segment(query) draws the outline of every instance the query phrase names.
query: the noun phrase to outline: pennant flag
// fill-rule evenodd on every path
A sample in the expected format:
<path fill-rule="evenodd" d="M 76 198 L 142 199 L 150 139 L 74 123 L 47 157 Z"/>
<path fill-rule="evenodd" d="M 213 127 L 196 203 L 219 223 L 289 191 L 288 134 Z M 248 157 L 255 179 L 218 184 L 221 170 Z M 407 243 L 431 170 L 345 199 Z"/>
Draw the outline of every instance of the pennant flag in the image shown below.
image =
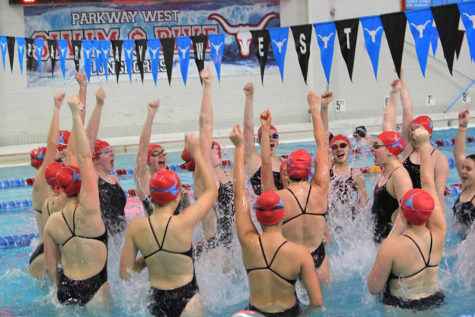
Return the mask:
<path fill-rule="evenodd" d="M 433 55 L 434 57 L 435 55 L 437 50 L 438 42 L 439 37 L 437 29 L 435 26 L 435 20 L 433 23 L 433 30 L 431 38 L 431 44 Z"/>
<path fill-rule="evenodd" d="M 393 61 L 398 77 L 400 77 L 401 70 L 402 56 L 404 45 L 405 34 L 406 26 L 406 17 L 404 12 L 396 12 L 394 13 L 384 14 L 380 16 L 386 36 L 388 44 Z"/>
<path fill-rule="evenodd" d="M 125 40 L 123 40 L 123 45 L 125 60 L 126 67 L 129 75 L 129 82 L 131 82 L 131 78 L 133 70 L 132 71 L 133 56 L 133 52 L 134 48 L 135 40 L 129 39 Z"/>
<path fill-rule="evenodd" d="M 406 17 L 410 27 L 411 32 L 415 42 L 415 46 L 418 59 L 423 76 L 425 77 L 425 73 L 430 43 L 432 35 L 433 29 L 433 19 L 432 14 L 430 9 L 422 9 L 424 10 L 405 11 Z"/>
<path fill-rule="evenodd" d="M 14 54 L 15 38 L 16 37 L 7 36 L 7 44 L 9 56 L 10 65 L 11 67 L 11 71 L 13 71 Z"/>
<path fill-rule="evenodd" d="M 73 55 L 75 66 L 76 71 L 79 72 L 79 63 L 81 56 L 81 51 L 82 41 L 80 40 L 71 40 Z"/>
<path fill-rule="evenodd" d="M 115 69 L 117 84 L 119 78 L 121 66 L 121 60 L 123 43 L 122 40 L 113 40 L 111 41 L 112 47 L 112 52 L 115 64 Z"/>
<path fill-rule="evenodd" d="M 307 83 L 308 62 L 309 60 L 311 39 L 312 25 L 309 24 L 307 25 L 291 26 L 292 33 L 294 38 L 295 46 L 297 52 L 299 63 L 301 70 L 305 83 Z"/>
<path fill-rule="evenodd" d="M 157 79 L 159 67 L 159 60 L 161 44 L 160 39 L 156 38 L 152 39 L 148 39 L 148 51 L 151 61 L 151 65 L 152 75 L 154 80 L 155 86 L 157 83 Z"/>
<path fill-rule="evenodd" d="M 99 40 L 94 40 L 92 41 L 94 56 L 94 63 L 96 67 L 96 71 L 97 75 L 99 75 L 101 67 L 102 67 L 102 57 L 103 55 L 101 49 L 101 41 Z"/>
<path fill-rule="evenodd" d="M 375 77 L 377 80 L 377 74 L 379 62 L 380 49 L 382 36 L 384 32 L 383 27 L 381 20 L 379 16 L 369 16 L 360 18 L 361 24 L 362 24 L 366 50 L 370 58 L 372 65 Z"/>
<path fill-rule="evenodd" d="M 351 82 L 354 63 L 355 54 L 357 38 L 359 22 L 359 19 L 349 19 L 343 20 L 335 21 L 341 52 L 346 64 L 349 74 Z"/>
<path fill-rule="evenodd" d="M 144 39 L 135 40 L 135 42 L 137 63 L 140 73 L 141 77 L 142 84 L 143 83 L 144 77 L 144 65 L 145 55 L 147 48 L 147 40 L 145 39 Z"/>
<path fill-rule="evenodd" d="M 329 84 L 334 48 L 334 40 L 336 36 L 336 29 L 335 24 L 332 20 L 331 22 L 321 23 L 317 23 L 313 24 L 315 30 L 318 46 L 319 44 L 321 61 L 327 81 Z"/>
<path fill-rule="evenodd" d="M 21 37 L 17 37 L 16 39 L 17 45 L 18 58 L 19 60 L 21 74 L 22 74 L 23 68 L 23 64 L 25 49 L 25 38 Z"/>
<path fill-rule="evenodd" d="M 197 67 L 199 73 L 204 69 L 204 65 L 206 50 L 208 39 L 209 38 L 205 35 L 201 35 L 197 36 L 192 36 L 191 38 L 193 46 L 195 63 Z M 201 76 L 199 76 L 201 84 L 202 84 L 202 81 Z"/>
<path fill-rule="evenodd" d="M 289 27 L 279 27 L 277 28 L 272 28 L 268 29 L 272 44 L 273 53 L 279 68 L 282 82 L 283 82 L 284 71 L 284 67 L 287 45 L 288 39 Z"/>
<path fill-rule="evenodd" d="M 111 45 L 111 41 L 109 40 L 102 40 L 100 41 L 101 53 L 102 51 L 101 58 L 101 62 L 106 78 L 107 82 L 108 80 L 108 64 L 110 56 Z"/>
<path fill-rule="evenodd" d="M 189 59 L 191 44 L 191 38 L 187 36 L 183 36 L 179 37 L 176 37 L 175 39 L 177 46 L 180 63 L 180 68 L 184 85 L 186 86 L 187 77 L 189 64 Z"/>
<path fill-rule="evenodd" d="M 0 41 L 2 56 L 3 67 L 5 71 L 5 59 L 7 51 L 7 40 L 6 36 L 0 36 Z"/>
<path fill-rule="evenodd" d="M 175 42 L 174 38 L 162 38 L 161 40 L 161 44 L 163 48 L 163 52 L 164 58 L 167 74 L 169 85 L 171 84 L 171 80 L 173 65 L 174 50 Z"/>
<path fill-rule="evenodd" d="M 219 34 L 209 34 L 208 37 L 211 48 L 211 53 L 213 62 L 215 66 L 216 72 L 217 72 L 218 82 L 220 82 L 221 64 L 224 48 L 225 36 L 224 32 Z"/>
<path fill-rule="evenodd" d="M 31 73 L 33 61 L 34 45 L 34 39 L 30 38 L 25 38 L 26 42 L 27 64 L 27 71 L 30 71 Z"/>
<path fill-rule="evenodd" d="M 56 60 L 57 52 L 57 40 L 55 39 L 48 39 L 47 41 L 49 56 L 51 60 L 52 70 L 52 77 L 54 76 L 54 72 Z"/>
<path fill-rule="evenodd" d="M 270 36 L 268 31 L 264 29 L 265 30 L 255 30 L 251 31 L 252 37 L 252 42 L 255 48 L 256 56 L 260 65 L 261 78 L 261 82 L 263 85 L 263 81 L 265 66 L 267 60 L 269 48 L 270 40 Z"/>
<path fill-rule="evenodd" d="M 41 65 L 43 52 L 44 40 L 43 38 L 35 38 L 35 49 L 37 57 L 37 61 L 40 75 L 41 75 L 42 69 Z"/>
<path fill-rule="evenodd" d="M 446 5 L 434 7 L 431 7 L 432 12 L 436 25 L 444 54 L 450 74 L 452 75 L 453 63 L 457 42 L 458 27 L 460 16 L 457 5 L 455 4 L 449 4 L 451 5 Z"/>
<path fill-rule="evenodd" d="M 90 82 L 90 77 L 92 65 L 93 42 L 92 40 L 84 40 L 82 41 L 82 45 L 84 60 L 84 69 L 87 76 L 88 82 Z"/>
<path fill-rule="evenodd" d="M 475 2 L 466 2 L 462 3 L 458 3 L 458 6 L 463 23 L 465 27 L 466 34 L 467 40 L 469 46 L 470 54 L 472 62 L 475 62 Z"/>
<path fill-rule="evenodd" d="M 65 69 L 66 71 L 65 64 L 66 56 L 68 52 L 68 41 L 63 39 L 59 39 L 61 40 L 58 40 L 59 53 L 61 69 L 62 71 L 63 79 L 65 79 Z"/>
<path fill-rule="evenodd" d="M 461 50 L 461 47 L 463 42 L 465 31 L 463 30 L 458 30 L 458 34 L 456 50 L 456 54 L 457 60 L 459 59 L 459 55 Z"/>

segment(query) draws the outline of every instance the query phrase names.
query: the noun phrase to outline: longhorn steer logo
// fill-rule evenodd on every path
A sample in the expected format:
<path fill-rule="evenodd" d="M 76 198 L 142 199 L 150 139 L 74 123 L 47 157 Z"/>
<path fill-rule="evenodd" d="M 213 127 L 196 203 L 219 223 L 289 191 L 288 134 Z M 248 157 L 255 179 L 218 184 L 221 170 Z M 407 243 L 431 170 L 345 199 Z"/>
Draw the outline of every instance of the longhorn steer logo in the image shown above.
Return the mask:
<path fill-rule="evenodd" d="M 279 17 L 276 13 L 269 13 L 263 17 L 259 23 L 255 25 L 246 24 L 232 25 L 222 16 L 216 13 L 214 13 L 210 15 L 209 14 L 208 19 L 215 20 L 219 23 L 226 33 L 234 35 L 238 44 L 240 51 L 241 57 L 249 57 L 250 53 L 250 46 L 252 39 L 251 31 L 264 29 L 270 20 Z"/>

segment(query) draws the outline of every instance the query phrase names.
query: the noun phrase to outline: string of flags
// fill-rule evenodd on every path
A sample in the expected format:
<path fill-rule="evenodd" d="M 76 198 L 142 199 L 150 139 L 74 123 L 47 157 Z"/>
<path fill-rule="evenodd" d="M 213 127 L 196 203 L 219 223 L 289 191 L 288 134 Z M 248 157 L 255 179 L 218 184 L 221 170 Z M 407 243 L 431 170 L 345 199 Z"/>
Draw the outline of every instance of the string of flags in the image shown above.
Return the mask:
<path fill-rule="evenodd" d="M 306 83 L 313 28 L 320 52 L 321 61 L 326 80 L 330 83 L 330 78 L 335 42 L 337 40 L 351 80 L 352 80 L 358 31 L 360 21 L 363 31 L 366 50 L 371 61 L 375 78 L 377 79 L 380 50 L 383 32 L 385 34 L 390 52 L 396 71 L 400 75 L 406 28 L 408 24 L 415 43 L 415 47 L 421 71 L 424 77 L 430 46 L 435 56 L 439 38 L 450 74 L 452 74 L 454 57 L 459 55 L 464 36 L 467 38 L 471 61 L 475 63 L 475 1 L 408 11 L 327 22 L 266 29 L 251 31 L 253 49 L 259 63 L 262 83 L 264 78 L 264 73 L 270 46 L 279 69 L 282 82 L 284 78 L 284 66 L 289 38 L 289 27 L 292 32 L 299 64 L 304 79 Z M 32 38 L 0 36 L 3 67 L 5 71 L 7 53 L 13 71 L 15 41 L 21 74 L 23 71 L 23 61 L 26 53 L 26 70 L 31 72 L 36 52 L 38 69 L 41 75 L 41 62 L 45 45 L 47 46 L 53 76 L 57 57 L 59 57 L 63 78 L 65 78 L 65 61 L 69 52 L 73 57 L 76 70 L 79 71 L 80 62 L 83 58 L 85 72 L 89 81 L 92 70 L 93 60 L 98 74 L 101 70 L 108 80 L 108 61 L 111 53 L 114 61 L 116 77 L 118 83 L 123 51 L 126 68 L 131 82 L 134 51 L 142 81 L 144 77 L 144 63 L 147 51 L 151 64 L 151 71 L 156 86 L 159 67 L 160 50 L 162 50 L 169 84 L 171 83 L 175 46 L 179 57 L 181 73 L 185 86 L 187 82 L 190 51 L 193 49 L 195 63 L 199 72 L 203 69 L 208 43 L 211 50 L 211 58 L 215 66 L 219 82 L 221 75 L 221 65 L 225 43 L 225 33 L 204 35 L 163 38 L 112 40 L 77 40 Z M 466 31 L 457 29 L 461 18 Z"/>

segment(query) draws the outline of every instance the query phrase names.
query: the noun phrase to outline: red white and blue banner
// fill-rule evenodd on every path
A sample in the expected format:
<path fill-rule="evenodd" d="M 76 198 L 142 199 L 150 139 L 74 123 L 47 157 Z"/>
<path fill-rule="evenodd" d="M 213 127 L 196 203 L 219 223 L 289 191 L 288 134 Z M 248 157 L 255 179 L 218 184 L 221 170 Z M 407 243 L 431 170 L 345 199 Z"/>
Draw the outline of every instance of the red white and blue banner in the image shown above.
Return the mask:
<path fill-rule="evenodd" d="M 42 63 L 43 71 L 40 73 L 35 53 L 31 72 L 28 73 L 28 86 L 43 86 L 73 82 L 76 69 L 86 72 L 91 82 L 105 81 L 106 72 L 117 74 L 119 80 L 141 80 L 140 71 L 135 50 L 131 51 L 126 40 L 173 38 L 222 33 L 227 34 L 222 51 L 223 75 L 233 75 L 255 73 L 259 72 L 259 63 L 255 57 L 249 58 L 252 38 L 250 31 L 280 26 L 280 0 L 260 0 L 256 1 L 234 0 L 218 2 L 201 2 L 176 1 L 139 4 L 104 4 L 66 5 L 31 7 L 24 7 L 25 38 L 43 38 Z M 59 71 L 52 74 L 52 64 L 47 43 L 48 39 L 68 39 L 68 51 L 66 55 L 64 66 L 65 75 L 63 79 Z M 73 40 L 79 41 L 84 40 L 124 40 L 124 43 L 111 43 L 114 47 L 123 50 L 104 60 L 104 55 L 98 57 L 98 48 L 91 41 L 86 49 L 79 47 L 73 48 Z M 185 84 L 187 77 L 198 77 L 197 67 L 192 65 L 188 68 L 184 59 L 189 59 L 192 64 L 195 59 L 190 57 L 193 52 L 192 46 L 186 57 L 179 55 L 176 45 L 171 66 L 180 65 Z M 143 65 L 145 79 L 153 79 L 152 71 L 156 56 L 146 56 Z M 158 78 L 166 78 L 166 64 L 162 54 L 159 59 Z M 266 64 L 274 71 L 278 69 L 271 53 Z M 175 72 L 174 77 L 179 77 L 181 72 Z M 207 60 L 211 61 L 211 55 L 207 53 Z M 60 60 L 60 51 L 56 57 Z M 90 43 L 95 50 L 90 50 Z M 208 45 L 207 52 L 212 52 Z M 84 55 L 91 51 L 91 56 Z"/>

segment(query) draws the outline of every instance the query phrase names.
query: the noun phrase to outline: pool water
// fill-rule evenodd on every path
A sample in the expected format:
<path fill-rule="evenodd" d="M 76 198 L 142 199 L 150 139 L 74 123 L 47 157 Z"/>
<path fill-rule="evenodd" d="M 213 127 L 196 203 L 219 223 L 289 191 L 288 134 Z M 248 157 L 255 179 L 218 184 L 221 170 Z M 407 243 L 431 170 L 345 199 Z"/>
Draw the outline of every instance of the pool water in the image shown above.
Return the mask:
<path fill-rule="evenodd" d="M 405 316 L 409 315 L 432 316 L 475 316 L 475 234 L 462 243 L 461 238 L 453 233 L 453 213 L 451 209 L 457 195 L 445 197 L 445 206 L 448 230 L 444 254 L 439 267 L 439 277 L 441 288 L 446 292 L 446 304 L 439 309 L 417 313 L 396 309 L 384 309 L 378 297 L 369 294 L 366 283 L 378 248 L 373 242 L 368 213 L 364 214 L 349 226 L 333 235 L 333 242 L 326 246 L 332 268 L 332 283 L 328 286 L 322 286 L 324 308 L 311 316 Z M 82 316 L 86 314 L 124 316 L 134 315 L 139 316 L 146 315 L 146 294 L 149 287 L 146 270 L 126 282 L 120 280 L 118 273 L 118 264 L 123 240 L 119 238 L 110 242 L 108 266 L 109 281 L 114 302 L 113 312 L 91 313 L 80 307 L 68 307 L 52 304 L 51 299 L 53 295 L 46 282 L 39 282 L 30 277 L 28 270 L 29 256 L 38 242 L 34 239 L 30 246 L 0 249 L 0 316 Z M 239 244 L 235 238 L 231 253 L 218 249 L 207 253 L 195 261 L 196 273 L 206 316 L 228 316 L 246 306 L 249 300 L 247 278 L 242 262 Z M 0 237 L 33 233 L 37 233 L 33 212 L 30 206 L 10 209 L 0 209 Z M 0 188 L 0 202 L 29 199 L 32 187 Z M 0 168 L 0 182 L 6 179 L 34 177 L 35 170 L 28 166 Z M 280 143 L 277 154 L 287 154 L 299 147 L 311 152 L 315 151 L 314 142 Z M 135 155 L 120 155 L 115 158 L 115 169 L 131 169 L 135 162 Z M 141 202 L 136 198 L 129 198 L 126 211 L 130 218 L 142 214 Z M 374 165 L 372 155 L 359 154 L 354 160 L 354 167 Z M 455 136 L 456 130 L 434 131 L 433 140 L 444 140 Z M 368 195 L 372 196 L 376 175 L 366 173 L 365 178 Z M 135 188 L 132 175 L 123 175 L 120 179 L 124 190 Z M 450 171 L 447 185 L 461 182 L 454 166 Z M 179 153 L 168 153 L 169 164 L 182 164 Z M 187 172 L 178 172 L 183 183 L 192 184 L 191 174 Z M 452 146 L 438 148 L 449 158 L 453 158 Z M 223 159 L 233 160 L 233 149 L 223 149 Z M 302 301 L 306 303 L 305 292 L 300 284 L 297 291 Z M 475 143 L 468 143 L 466 153 L 475 153 Z M 201 238 L 200 228 L 196 228 L 194 242 Z M 475 136 L 474 128 L 468 130 L 467 136 Z M 226 264 L 226 257 L 232 259 Z"/>

